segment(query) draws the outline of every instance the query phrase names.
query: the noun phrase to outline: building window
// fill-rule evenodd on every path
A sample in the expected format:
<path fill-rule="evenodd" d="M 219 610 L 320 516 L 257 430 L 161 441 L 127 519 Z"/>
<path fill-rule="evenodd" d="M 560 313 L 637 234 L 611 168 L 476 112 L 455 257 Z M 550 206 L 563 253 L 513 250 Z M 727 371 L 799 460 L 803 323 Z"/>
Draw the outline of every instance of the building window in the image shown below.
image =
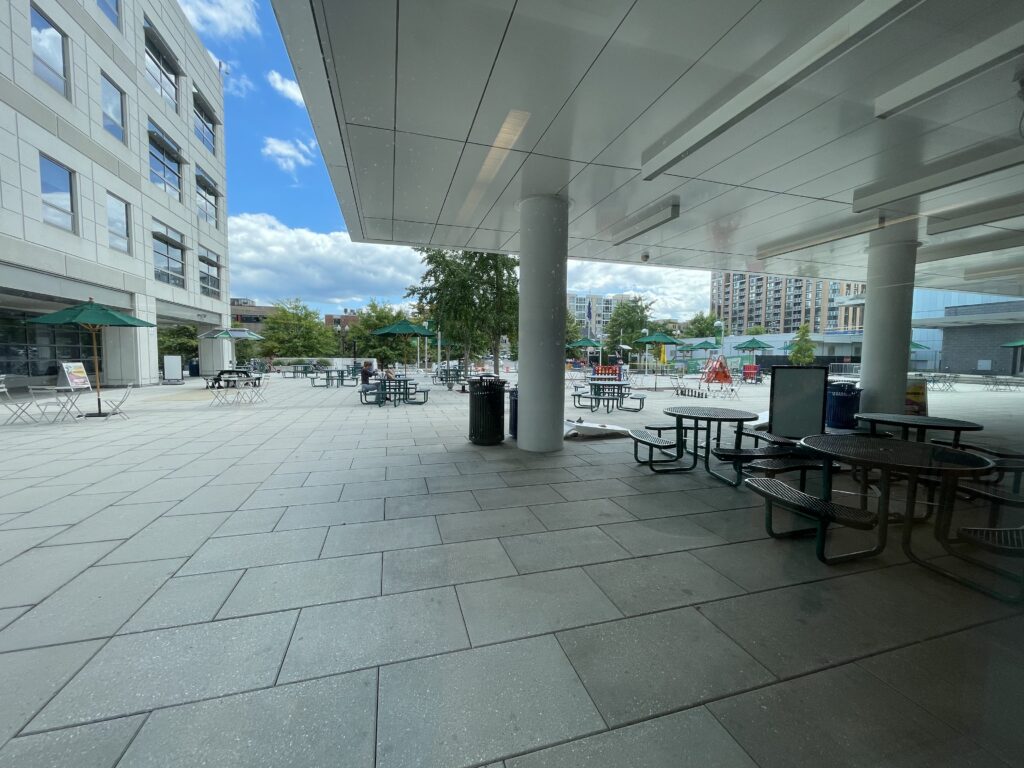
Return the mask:
<path fill-rule="evenodd" d="M 103 118 L 103 128 L 124 143 L 126 134 L 125 127 L 125 93 L 104 74 L 101 74 L 101 101 Z"/>
<path fill-rule="evenodd" d="M 90 333 L 75 325 L 60 325 L 56 326 L 27 323 L 28 319 L 37 315 L 11 310 L 0 309 L 0 375 L 35 377 L 56 377 L 61 361 L 83 361 L 89 374 L 93 374 L 92 338 Z M 102 351 L 102 334 L 98 334 L 98 343 Z"/>
<path fill-rule="evenodd" d="M 214 181 L 197 164 L 196 169 L 196 198 L 198 215 L 200 220 L 207 222 L 217 228 L 218 216 L 218 206 L 219 192 Z"/>
<path fill-rule="evenodd" d="M 110 248 L 126 253 L 130 253 L 130 243 L 129 206 L 127 202 L 108 192 L 107 197 L 107 215 L 108 243 Z"/>
<path fill-rule="evenodd" d="M 181 171 L 182 159 L 179 145 L 172 140 L 157 126 L 150 120 L 148 125 L 149 141 L 150 177 L 153 183 L 162 188 L 180 201 L 181 197 Z"/>
<path fill-rule="evenodd" d="M 216 122 L 211 112 L 200 100 L 199 93 L 193 90 L 193 115 L 194 133 L 212 154 L 216 154 L 215 143 Z"/>
<path fill-rule="evenodd" d="M 184 237 L 181 233 L 154 219 L 153 242 L 154 274 L 156 280 L 178 287 L 185 287 L 184 253 L 185 255 Z"/>
<path fill-rule="evenodd" d="M 145 24 L 146 80 L 164 99 L 171 108 L 177 111 L 178 101 L 178 91 L 177 80 L 179 72 L 171 57 L 165 53 L 151 24 L 146 17 Z"/>
<path fill-rule="evenodd" d="M 35 74 L 67 99 L 69 94 L 67 75 L 66 36 L 33 5 L 31 11 L 31 32 L 33 56 L 33 67 Z"/>
<path fill-rule="evenodd" d="M 199 245 L 197 252 L 199 262 L 200 288 L 202 294 L 214 298 L 220 299 L 219 255 Z"/>
<path fill-rule="evenodd" d="M 42 204 L 42 217 L 44 222 L 71 232 L 75 232 L 75 216 L 73 186 L 73 171 L 42 154 L 40 154 L 40 180 Z"/>
<path fill-rule="evenodd" d="M 97 4 L 101 10 L 116 27 L 120 30 L 120 0 L 97 0 Z"/>

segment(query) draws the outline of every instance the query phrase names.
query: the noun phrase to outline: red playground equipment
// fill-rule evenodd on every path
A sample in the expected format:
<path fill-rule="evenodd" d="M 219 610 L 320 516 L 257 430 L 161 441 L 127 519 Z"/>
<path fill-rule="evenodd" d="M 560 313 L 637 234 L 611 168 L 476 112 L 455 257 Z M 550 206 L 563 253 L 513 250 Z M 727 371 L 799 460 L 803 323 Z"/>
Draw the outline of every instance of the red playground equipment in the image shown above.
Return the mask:
<path fill-rule="evenodd" d="M 709 390 L 713 382 L 722 386 L 727 385 L 731 385 L 733 380 L 725 356 L 720 356 L 716 359 L 709 358 L 702 372 L 700 381 L 708 385 Z"/>

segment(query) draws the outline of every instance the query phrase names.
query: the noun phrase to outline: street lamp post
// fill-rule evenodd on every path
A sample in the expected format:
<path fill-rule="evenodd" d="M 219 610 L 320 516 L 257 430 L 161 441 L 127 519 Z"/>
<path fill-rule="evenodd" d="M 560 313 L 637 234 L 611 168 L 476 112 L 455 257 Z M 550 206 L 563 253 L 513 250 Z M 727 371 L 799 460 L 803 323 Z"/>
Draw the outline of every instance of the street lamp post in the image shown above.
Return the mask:
<path fill-rule="evenodd" d="M 646 342 L 645 347 L 644 363 L 645 363 L 644 369 L 645 375 L 648 373 L 649 355 L 649 350 L 650 344 Z M 649 332 L 648 328 L 643 328 L 642 331 L 643 336 L 647 336 Z"/>

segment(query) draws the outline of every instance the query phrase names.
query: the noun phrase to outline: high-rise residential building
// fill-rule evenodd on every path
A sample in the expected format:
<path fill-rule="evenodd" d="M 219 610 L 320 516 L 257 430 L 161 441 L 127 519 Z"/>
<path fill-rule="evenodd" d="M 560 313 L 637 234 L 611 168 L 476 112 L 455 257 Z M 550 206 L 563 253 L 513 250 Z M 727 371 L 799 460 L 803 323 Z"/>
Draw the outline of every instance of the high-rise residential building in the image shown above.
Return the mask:
<path fill-rule="evenodd" d="M 601 340 L 604 333 L 604 327 L 610 319 L 615 308 L 619 304 L 632 298 L 629 294 L 602 295 L 567 292 L 566 297 L 566 305 L 568 310 L 576 319 L 580 325 L 582 335 L 597 340 Z"/>
<path fill-rule="evenodd" d="M 713 271 L 711 277 L 710 311 L 722 320 L 729 332 L 742 333 L 750 326 L 763 326 L 770 332 L 786 333 L 794 332 L 803 324 L 809 324 L 811 332 L 859 330 L 863 327 L 863 303 L 849 300 L 865 291 L 865 283 L 845 280 L 835 280 L 737 272 Z"/>
<path fill-rule="evenodd" d="M 228 323 L 227 249 L 222 84 L 218 69 L 175 0 L 9 0 L 0 9 L 0 235 L 0 374 L 8 374 L 8 387 L 53 379 L 61 360 L 82 360 L 91 371 L 92 351 L 79 329 L 26 324 L 28 319 L 90 298 L 159 325 L 196 324 L 201 330 Z M 156 328 L 108 328 L 102 333 L 101 378 L 107 384 L 146 384 L 158 381 Z M 228 342 L 203 341 L 201 348 L 205 369 L 221 368 L 231 354 Z"/>

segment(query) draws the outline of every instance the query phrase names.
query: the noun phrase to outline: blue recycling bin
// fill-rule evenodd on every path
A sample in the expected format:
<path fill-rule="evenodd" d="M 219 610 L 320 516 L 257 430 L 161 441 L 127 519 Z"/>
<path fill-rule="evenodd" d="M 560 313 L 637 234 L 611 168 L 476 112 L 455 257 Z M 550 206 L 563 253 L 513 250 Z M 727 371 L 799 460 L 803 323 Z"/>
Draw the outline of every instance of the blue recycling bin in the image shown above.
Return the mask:
<path fill-rule="evenodd" d="M 856 384 L 847 382 L 836 382 L 828 384 L 826 406 L 826 426 L 831 428 L 852 429 L 856 428 L 857 422 L 855 416 L 859 409 L 861 390 L 857 388 Z"/>

